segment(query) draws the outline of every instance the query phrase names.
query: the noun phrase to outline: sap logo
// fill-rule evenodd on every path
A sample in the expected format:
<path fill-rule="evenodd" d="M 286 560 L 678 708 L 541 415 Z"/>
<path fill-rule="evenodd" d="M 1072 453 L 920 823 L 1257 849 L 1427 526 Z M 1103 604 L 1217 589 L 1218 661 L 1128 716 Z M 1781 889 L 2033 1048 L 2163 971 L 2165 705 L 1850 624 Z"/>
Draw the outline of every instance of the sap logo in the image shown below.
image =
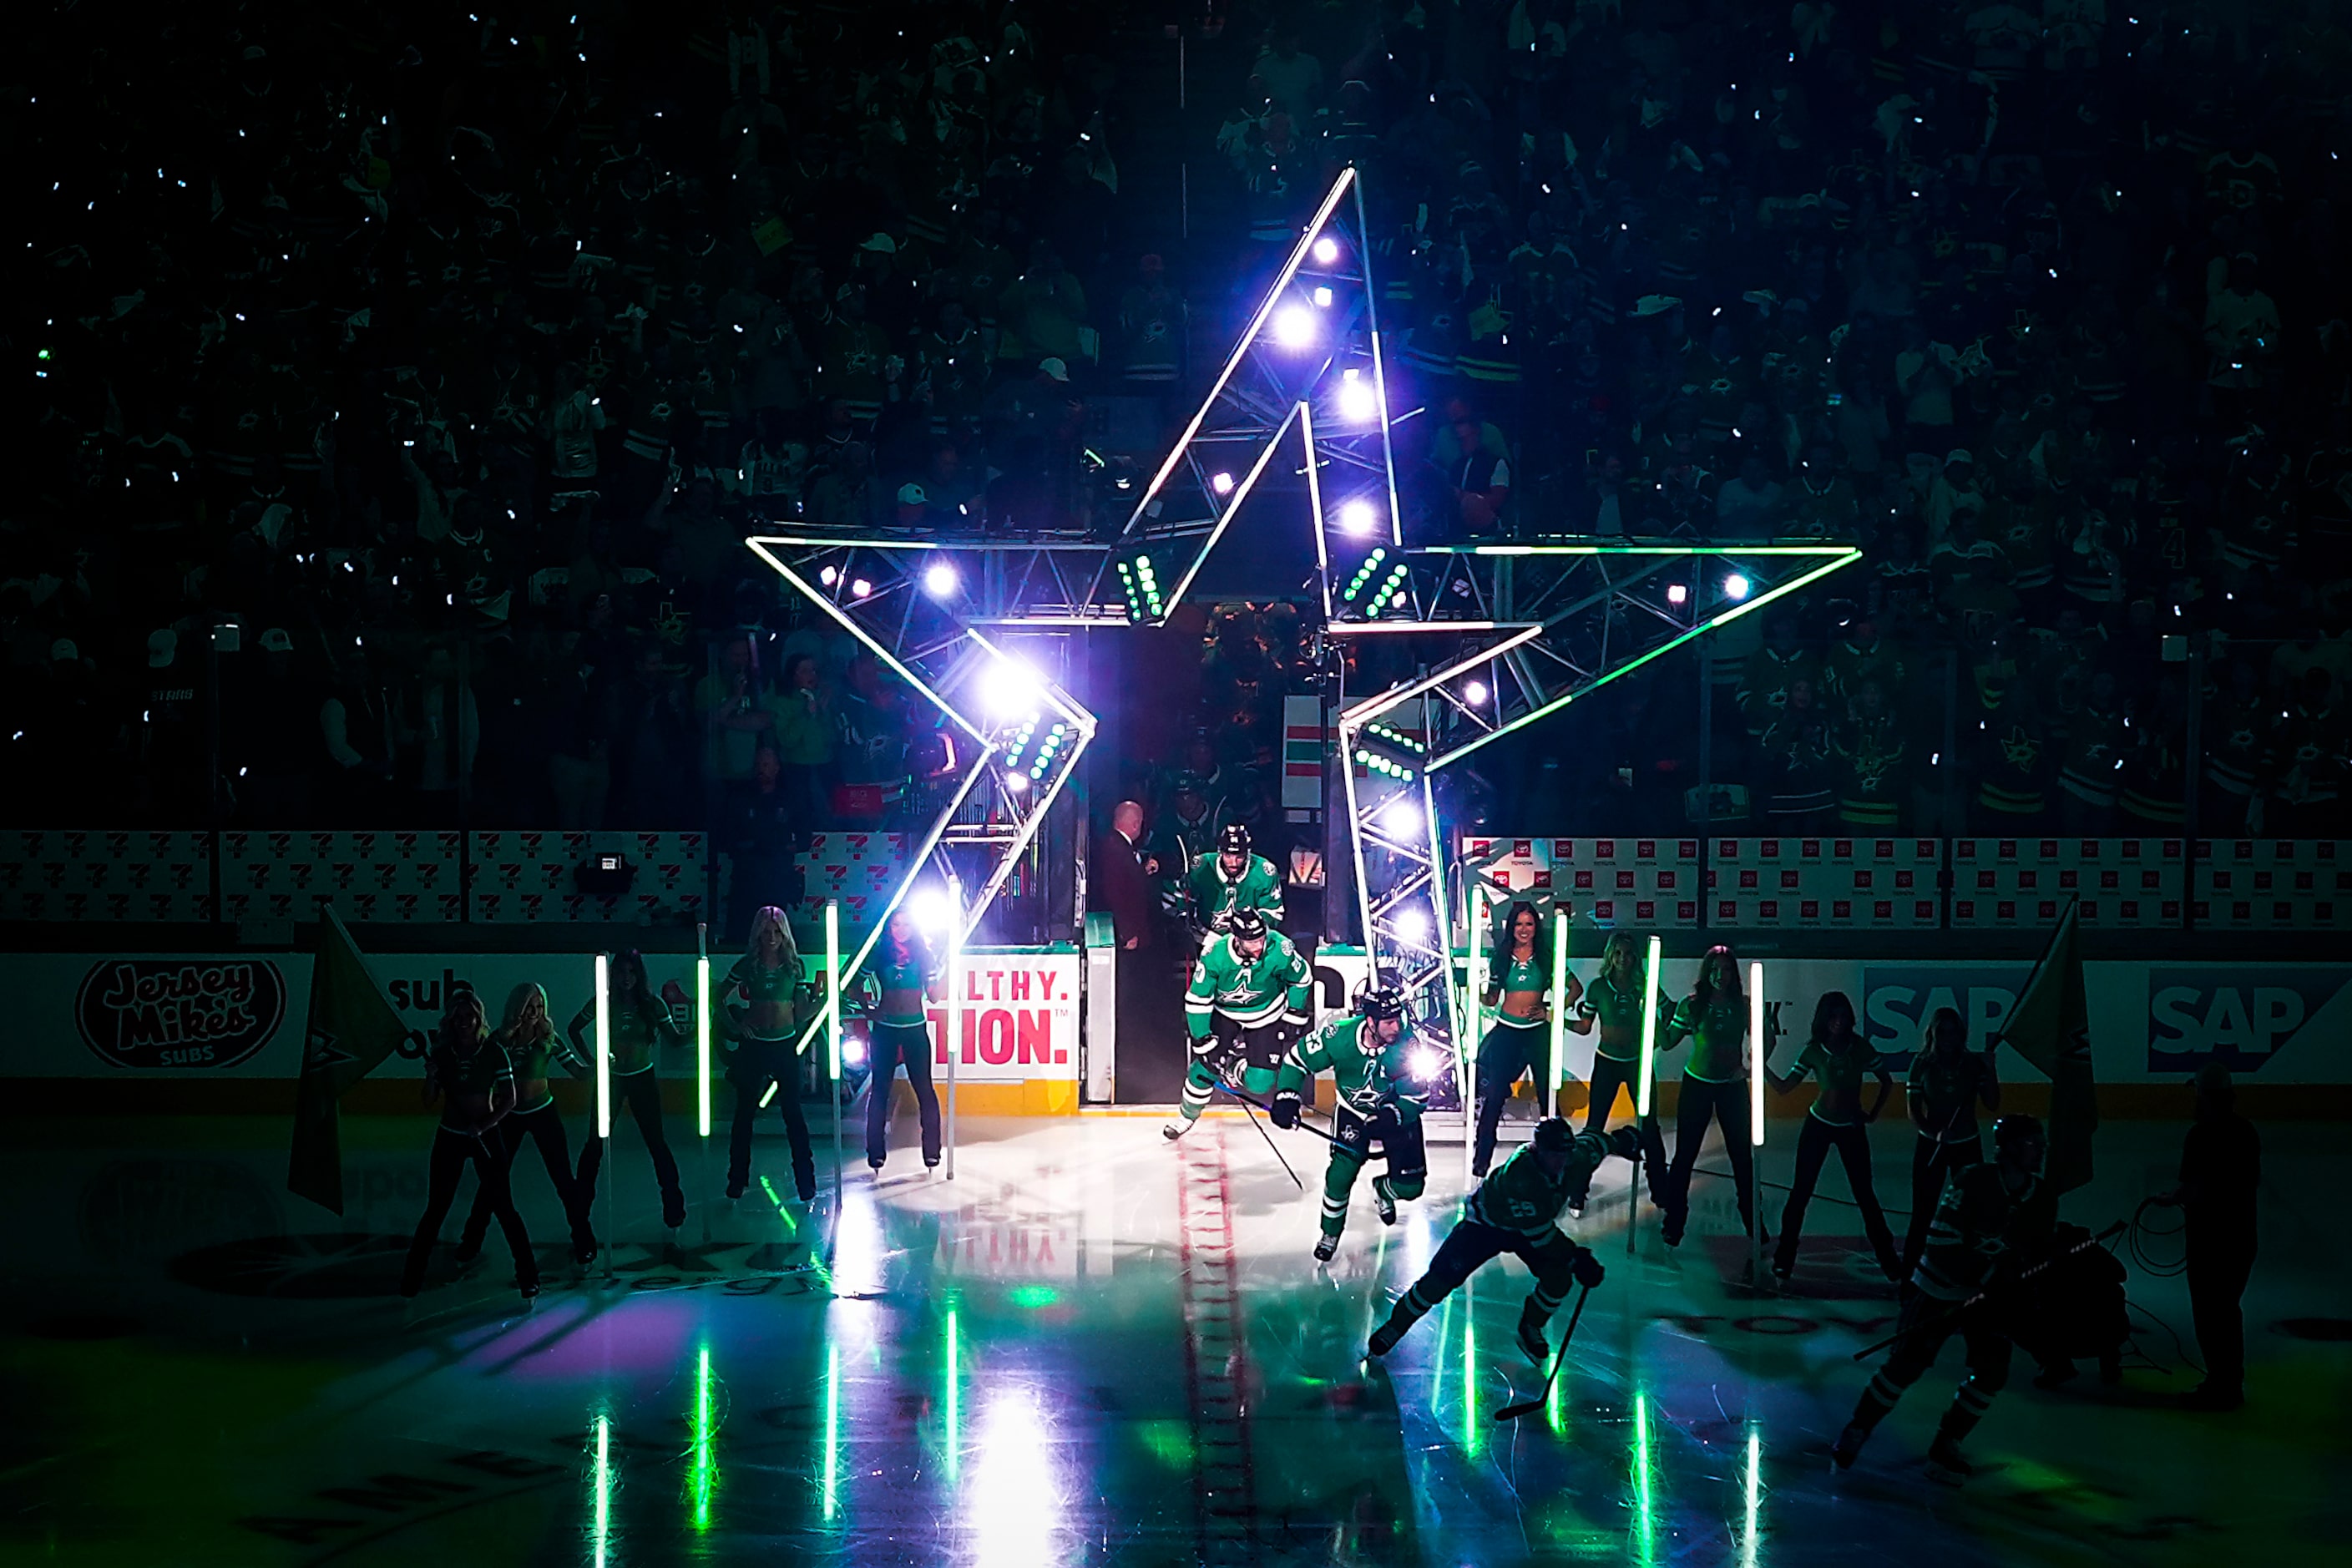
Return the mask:
<path fill-rule="evenodd" d="M 2031 963 L 1977 965 L 1865 965 L 1864 972 L 1864 1036 L 1874 1048 L 1896 1060 L 1890 1064 L 1899 1070 L 1920 1042 L 1927 1023 L 1943 1007 L 1957 1011 L 1968 1026 L 1968 1048 L 1982 1051 L 2005 1023 L 2032 969 Z"/>
<path fill-rule="evenodd" d="M 2147 982 L 2148 1028 L 2147 1068 L 2152 1073 L 2189 1073 L 2210 1060 L 2236 1072 L 2259 1071 L 2344 995 L 2352 970 L 2322 966 L 2253 968 L 2234 965 L 2208 968 L 2149 968 Z"/>

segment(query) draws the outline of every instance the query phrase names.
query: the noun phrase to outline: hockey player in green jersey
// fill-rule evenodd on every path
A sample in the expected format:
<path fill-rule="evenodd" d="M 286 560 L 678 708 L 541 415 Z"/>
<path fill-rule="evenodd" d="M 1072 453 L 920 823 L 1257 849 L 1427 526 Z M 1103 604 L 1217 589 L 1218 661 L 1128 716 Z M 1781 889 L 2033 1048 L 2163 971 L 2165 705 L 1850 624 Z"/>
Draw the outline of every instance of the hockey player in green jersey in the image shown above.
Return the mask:
<path fill-rule="evenodd" d="M 1354 1014 L 1333 1019 L 1291 1047 L 1283 1064 L 1268 1112 L 1277 1128 L 1295 1128 L 1317 1076 L 1328 1069 L 1333 1076 L 1336 1096 L 1333 1146 L 1325 1178 L 1317 1258 L 1327 1262 L 1336 1252 L 1354 1184 L 1376 1139 L 1385 1152 L 1389 1169 L 1372 1182 L 1376 1208 L 1383 1224 L 1395 1224 L 1398 1202 L 1420 1197 L 1427 1172 L 1421 1122 L 1427 1093 L 1413 1083 L 1406 1068 L 1409 1033 L 1402 993 L 1383 984 L 1366 993 Z"/>
<path fill-rule="evenodd" d="M 1968 1373 L 1942 1418 L 1927 1455 L 1931 1477 L 1954 1485 L 1974 1472 L 1958 1445 L 1975 1428 L 2007 1380 L 2012 1347 L 2000 1304 L 1984 1302 L 1982 1293 L 2019 1277 L 2021 1260 L 2045 1248 L 2056 1220 L 2056 1196 L 2041 1176 L 2048 1140 L 2034 1116 L 2004 1115 L 1994 1126 L 1995 1161 L 1962 1167 L 1942 1188 L 1922 1256 L 1903 1302 L 1896 1338 L 1885 1362 L 1864 1391 L 1832 1450 L 1832 1463 L 1841 1471 L 1851 1467 L 1864 1443 L 1909 1387 L 1932 1367 L 1946 1342 L 1957 1332 L 1964 1339 Z"/>
<path fill-rule="evenodd" d="M 1285 918 L 1281 878 L 1270 861 L 1253 853 L 1247 827 L 1231 823 L 1220 831 L 1216 854 L 1201 856 L 1191 868 L 1186 879 L 1188 919 L 1195 929 L 1213 936 L 1226 933 L 1233 915 L 1243 909 L 1257 911 L 1270 926 L 1278 928 Z"/>
<path fill-rule="evenodd" d="M 1165 1125 L 1162 1135 L 1171 1140 L 1182 1136 L 1198 1120 L 1221 1079 L 1261 1100 L 1271 1089 L 1289 1044 L 1309 1021 L 1311 978 L 1304 959 L 1283 933 L 1271 930 L 1258 911 L 1244 909 L 1231 915 L 1225 933 L 1213 937 L 1194 963 L 1184 1006 L 1192 1055 L 1182 1090 L 1181 1120 Z"/>
<path fill-rule="evenodd" d="M 1538 1123 L 1532 1142 L 1517 1151 L 1476 1189 L 1423 1276 L 1394 1304 L 1389 1316 L 1370 1336 L 1370 1354 L 1384 1357 L 1421 1318 L 1464 1283 L 1475 1269 L 1506 1251 L 1528 1264 L 1537 1281 L 1522 1310 L 1517 1338 L 1524 1352 L 1540 1367 L 1549 1360 L 1545 1327 L 1574 1282 L 1591 1289 L 1601 1283 L 1604 1273 L 1595 1255 L 1561 1234 L 1554 1221 L 1572 1193 L 1582 1188 L 1601 1161 L 1612 1152 L 1631 1160 L 1639 1149 L 1638 1135 L 1629 1127 L 1605 1136 L 1595 1132 L 1573 1133 L 1566 1120 L 1552 1116 Z"/>

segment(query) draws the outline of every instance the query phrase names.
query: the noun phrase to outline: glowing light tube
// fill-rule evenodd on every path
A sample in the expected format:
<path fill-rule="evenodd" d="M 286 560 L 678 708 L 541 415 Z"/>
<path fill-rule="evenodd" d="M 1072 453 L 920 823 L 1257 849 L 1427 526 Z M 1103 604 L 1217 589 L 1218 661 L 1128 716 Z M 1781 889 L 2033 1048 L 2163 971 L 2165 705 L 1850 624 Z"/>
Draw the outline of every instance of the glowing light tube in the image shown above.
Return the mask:
<path fill-rule="evenodd" d="M 1564 905 L 1556 905 L 1554 912 L 1549 1005 L 1549 1075 L 1542 1115 L 1556 1114 L 1559 1089 L 1564 1080 L 1564 1035 L 1568 963 L 1570 910 Z"/>
<path fill-rule="evenodd" d="M 1749 1102 L 1752 1145 L 1760 1149 L 1765 1143 L 1764 1118 L 1765 1030 L 1766 1013 L 1764 985 L 1764 966 L 1760 961 L 1751 961 L 1749 974 Z"/>
<path fill-rule="evenodd" d="M 824 931 L 826 963 L 826 982 L 825 1021 L 828 1036 L 830 1078 L 834 1084 L 838 1085 L 842 1075 L 842 1019 L 839 923 L 839 901 L 832 899 L 824 906 Z"/>
<path fill-rule="evenodd" d="M 699 1137 L 708 1140 L 712 1131 L 711 1092 L 712 1042 L 711 1017 L 710 963 L 706 950 L 698 952 L 697 964 L 696 996 L 698 1094 L 698 1125 Z M 698 949 L 707 949 L 707 925 L 698 925 Z"/>
<path fill-rule="evenodd" d="M 1648 940 L 1644 983 L 1641 1066 L 1637 1113 L 1645 1120 L 1652 1114 L 1656 1041 L 1656 1020 L 1662 966 L 1662 939 L 1654 933 Z"/>
<path fill-rule="evenodd" d="M 610 1061 L 611 1019 L 608 957 L 599 952 L 594 961 L 597 1135 L 600 1140 L 609 1140 L 611 1126 L 611 1082 Z"/>

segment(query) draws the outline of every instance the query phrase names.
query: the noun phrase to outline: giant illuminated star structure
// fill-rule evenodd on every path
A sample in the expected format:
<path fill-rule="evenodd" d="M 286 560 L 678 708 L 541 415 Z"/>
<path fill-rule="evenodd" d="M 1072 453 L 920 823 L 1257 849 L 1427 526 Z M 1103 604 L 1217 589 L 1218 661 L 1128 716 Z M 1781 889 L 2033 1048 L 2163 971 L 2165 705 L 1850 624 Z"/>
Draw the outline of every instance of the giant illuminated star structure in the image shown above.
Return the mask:
<path fill-rule="evenodd" d="M 1432 774 L 1679 647 L 1860 559 L 1844 542 L 1527 537 L 1512 542 L 1407 545 L 1396 478 L 1394 427 L 1391 415 L 1361 186 L 1353 168 L 1341 172 L 1306 225 L 1198 409 L 1141 492 L 1114 540 L 942 534 L 878 538 L 814 532 L 750 540 L 761 557 L 937 708 L 971 750 L 884 918 L 929 858 L 980 853 L 964 928 L 974 927 L 1040 825 L 1094 730 L 1094 718 L 1023 658 L 1018 641 L 1125 624 L 1166 625 L 1274 461 L 1299 463 L 1314 531 L 1325 642 L 1339 693 L 1335 729 L 1344 784 L 1352 898 L 1374 973 L 1405 991 L 1421 1029 L 1454 1056 L 1456 1089 L 1466 1102 L 1468 1059 L 1451 951 L 1456 921 Z M 1059 733 L 1064 741 L 1041 756 L 1039 737 Z"/>

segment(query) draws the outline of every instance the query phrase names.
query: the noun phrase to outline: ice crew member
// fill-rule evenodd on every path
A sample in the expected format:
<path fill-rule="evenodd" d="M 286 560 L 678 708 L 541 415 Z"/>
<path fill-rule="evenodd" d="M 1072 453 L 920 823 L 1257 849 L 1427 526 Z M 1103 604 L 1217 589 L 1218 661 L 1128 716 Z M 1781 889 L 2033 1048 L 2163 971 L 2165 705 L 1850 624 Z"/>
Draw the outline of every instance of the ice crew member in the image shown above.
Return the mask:
<path fill-rule="evenodd" d="M 1218 1080 L 1235 1083 L 1254 1098 L 1264 1099 L 1274 1087 L 1276 1072 L 1291 1041 L 1309 1022 L 1311 975 L 1302 957 L 1284 934 L 1271 929 L 1257 910 L 1244 909 L 1229 915 L 1224 933 L 1213 936 L 1195 962 L 1184 1005 L 1192 1056 L 1181 1096 L 1181 1119 L 1163 1127 L 1164 1136 L 1174 1140 L 1189 1131 L 1209 1101 Z"/>
<path fill-rule="evenodd" d="M 1370 1354 L 1384 1357 L 1419 1320 L 1467 1279 L 1475 1269 L 1507 1251 L 1518 1257 L 1536 1276 L 1536 1285 L 1524 1304 L 1517 1335 L 1522 1350 L 1539 1366 L 1550 1354 L 1544 1329 L 1573 1282 L 1591 1289 L 1601 1283 L 1603 1269 L 1592 1252 L 1570 1240 L 1554 1223 L 1572 1191 L 1582 1190 L 1600 1163 L 1612 1152 L 1632 1159 L 1639 1144 L 1631 1128 L 1605 1136 L 1595 1132 L 1573 1133 L 1566 1120 L 1549 1116 L 1538 1124 L 1531 1142 L 1517 1151 L 1476 1189 L 1423 1276 L 1394 1303 L 1390 1315 L 1370 1336 Z"/>
<path fill-rule="evenodd" d="M 2047 1141 L 2040 1121 L 2029 1115 L 2009 1115 L 1994 1125 L 1995 1162 L 1956 1169 L 1943 1187 L 1887 1360 L 1867 1386 L 1832 1450 L 1833 1463 L 1841 1469 L 1850 1467 L 1868 1437 L 1910 1386 L 1932 1365 L 1945 1342 L 1956 1331 L 1964 1336 L 1968 1371 L 1927 1453 L 1931 1475 L 1956 1484 L 1973 1471 L 1958 1446 L 1977 1425 L 2007 1379 L 2012 1343 L 2001 1325 L 2002 1306 L 1998 1300 L 1969 1301 L 1978 1292 L 2012 1270 L 2019 1255 L 2034 1256 L 2045 1247 L 2055 1221 L 2055 1197 L 2040 1177 Z"/>
<path fill-rule="evenodd" d="M 1415 1086 L 1406 1065 L 1410 1031 L 1402 992 L 1382 984 L 1364 994 L 1355 1013 L 1332 1019 L 1291 1047 L 1281 1068 L 1269 1115 L 1276 1127 L 1295 1128 L 1318 1074 L 1332 1072 L 1336 1095 L 1333 1147 L 1325 1176 L 1317 1259 L 1327 1262 L 1336 1252 L 1354 1184 L 1376 1139 L 1385 1152 L 1389 1170 L 1372 1180 L 1375 1206 L 1383 1225 L 1395 1224 L 1398 1202 L 1416 1199 L 1423 1192 L 1427 1166 L 1420 1121 L 1427 1104 L 1426 1091 Z"/>
<path fill-rule="evenodd" d="M 1260 913 L 1268 926 L 1279 929 L 1285 920 L 1282 884 L 1272 862 L 1253 853 L 1251 837 L 1244 825 L 1230 823 L 1219 832 L 1217 853 L 1200 857 L 1188 874 L 1186 883 L 1189 920 L 1210 935 L 1224 935 L 1234 914 L 1246 909 Z"/>

